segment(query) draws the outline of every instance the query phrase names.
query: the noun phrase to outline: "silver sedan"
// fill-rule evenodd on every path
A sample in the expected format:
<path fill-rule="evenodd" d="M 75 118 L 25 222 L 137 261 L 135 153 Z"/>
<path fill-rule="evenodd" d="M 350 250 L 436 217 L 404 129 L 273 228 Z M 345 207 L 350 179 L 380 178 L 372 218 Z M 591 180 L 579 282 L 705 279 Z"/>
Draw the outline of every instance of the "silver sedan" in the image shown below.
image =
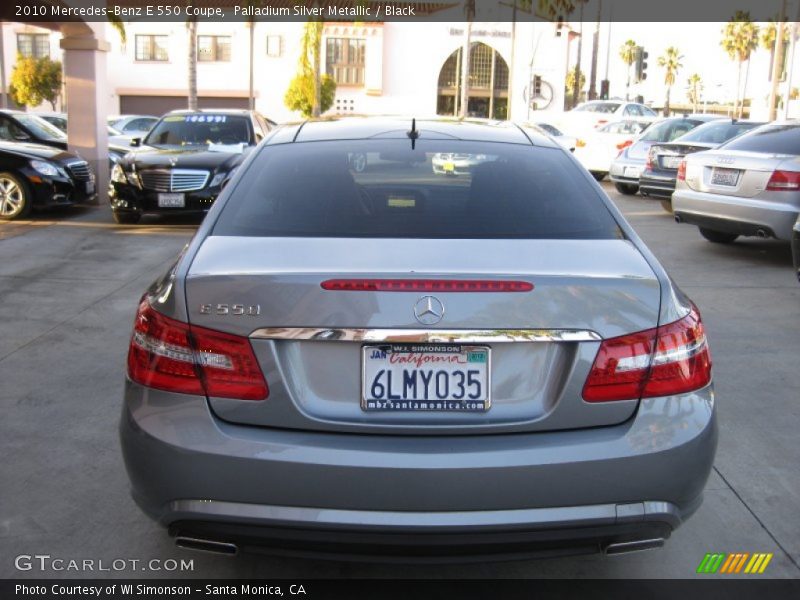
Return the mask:
<path fill-rule="evenodd" d="M 587 171 L 553 139 L 508 124 L 370 118 L 314 121 L 277 128 L 246 160 L 215 203 L 194 239 L 170 270 L 153 283 L 141 299 L 130 339 L 120 433 L 134 498 L 144 512 L 167 528 L 179 546 L 228 554 L 251 548 L 333 555 L 431 557 L 576 551 L 617 553 L 656 547 L 698 509 L 716 451 L 717 429 L 709 347 L 698 309 L 676 286 Z M 445 176 L 432 175 L 433 163 L 445 155 L 465 157 L 471 168 Z M 370 167 L 359 172 L 348 157 L 364 154 Z"/>
<path fill-rule="evenodd" d="M 769 124 L 753 130 L 713 150 L 690 155 L 679 166 L 676 189 L 672 197 L 672 204 L 676 221 L 698 226 L 701 234 L 711 242 L 730 243 L 740 236 L 755 236 L 791 240 L 793 227 L 800 212 L 800 123 L 789 122 Z"/>

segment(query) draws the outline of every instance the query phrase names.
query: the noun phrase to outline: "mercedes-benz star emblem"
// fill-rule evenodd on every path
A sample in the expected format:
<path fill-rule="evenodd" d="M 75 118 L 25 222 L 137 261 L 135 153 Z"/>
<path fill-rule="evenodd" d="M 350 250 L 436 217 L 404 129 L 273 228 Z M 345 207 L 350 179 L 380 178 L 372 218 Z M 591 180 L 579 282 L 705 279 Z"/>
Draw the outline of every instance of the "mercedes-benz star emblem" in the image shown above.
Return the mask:
<path fill-rule="evenodd" d="M 444 315 L 445 311 L 443 303 L 437 298 L 433 296 L 423 296 L 418 300 L 414 306 L 414 315 L 417 321 L 424 325 L 433 325 L 441 321 Z"/>
<path fill-rule="evenodd" d="M 170 165 L 172 166 L 176 166 L 178 162 L 178 158 L 176 157 L 170 157 L 169 160 Z"/>

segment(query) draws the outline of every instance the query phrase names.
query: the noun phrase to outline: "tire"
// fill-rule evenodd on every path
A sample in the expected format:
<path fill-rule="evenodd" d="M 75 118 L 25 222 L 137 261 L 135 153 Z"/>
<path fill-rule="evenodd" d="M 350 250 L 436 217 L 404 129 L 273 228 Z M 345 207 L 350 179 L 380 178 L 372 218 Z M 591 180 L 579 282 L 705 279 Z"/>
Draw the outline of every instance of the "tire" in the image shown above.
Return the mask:
<path fill-rule="evenodd" d="M 663 199 L 660 202 L 662 209 L 666 212 L 670 214 L 673 214 L 673 209 L 672 207 L 671 200 Z"/>
<path fill-rule="evenodd" d="M 714 243 L 727 244 L 731 243 L 739 237 L 738 234 L 721 232 L 701 227 L 699 227 L 700 234 L 707 240 Z"/>
<path fill-rule="evenodd" d="M 27 217 L 30 213 L 32 209 L 32 193 L 29 185 L 23 178 L 18 175 L 8 172 L 0 172 L 0 220 L 13 220 Z"/>
<path fill-rule="evenodd" d="M 113 211 L 112 214 L 115 222 L 119 224 L 135 224 L 139 222 L 141 218 L 141 213 L 131 212 L 121 212 Z"/>
<path fill-rule="evenodd" d="M 603 180 L 606 176 L 607 172 L 594 171 L 590 171 L 591 174 L 595 180 L 599 182 Z"/>
<path fill-rule="evenodd" d="M 619 183 L 615 183 L 615 187 L 618 192 L 624 195 L 635 195 L 639 189 L 638 185 L 632 184 Z"/>

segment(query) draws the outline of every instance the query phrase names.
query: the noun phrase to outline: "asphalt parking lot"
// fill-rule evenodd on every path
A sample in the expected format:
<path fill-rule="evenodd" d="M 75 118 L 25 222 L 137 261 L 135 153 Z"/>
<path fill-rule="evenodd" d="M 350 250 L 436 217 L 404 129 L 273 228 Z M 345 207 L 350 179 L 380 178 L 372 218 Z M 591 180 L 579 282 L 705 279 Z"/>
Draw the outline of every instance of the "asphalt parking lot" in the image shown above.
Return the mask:
<path fill-rule="evenodd" d="M 679 284 L 695 301 L 703 314 L 712 348 L 720 423 L 720 445 L 703 506 L 661 549 L 616 557 L 588 556 L 462 565 L 386 565 L 247 555 L 231 558 L 197 554 L 175 548 L 165 532 L 141 514 L 131 500 L 116 436 L 125 359 L 135 305 L 147 285 L 168 266 L 196 228 L 197 221 L 147 218 L 138 226 L 115 226 L 106 207 L 38 215 L 29 221 L 0 224 L 0 297 L 3 317 L 0 328 L 0 577 L 40 577 L 147 576 L 297 578 L 320 577 L 516 578 L 541 577 L 691 578 L 706 552 L 770 552 L 775 554 L 764 576 L 800 578 L 800 286 L 793 276 L 789 244 L 770 240 L 746 239 L 729 246 L 709 244 L 693 227 L 675 224 L 656 202 L 620 196 L 606 183 L 610 195 Z M 162 559 L 194 559 L 194 571 L 162 572 L 131 570 L 96 572 L 16 570 L 13 559 L 19 555 L 46 554 L 67 560 Z"/>

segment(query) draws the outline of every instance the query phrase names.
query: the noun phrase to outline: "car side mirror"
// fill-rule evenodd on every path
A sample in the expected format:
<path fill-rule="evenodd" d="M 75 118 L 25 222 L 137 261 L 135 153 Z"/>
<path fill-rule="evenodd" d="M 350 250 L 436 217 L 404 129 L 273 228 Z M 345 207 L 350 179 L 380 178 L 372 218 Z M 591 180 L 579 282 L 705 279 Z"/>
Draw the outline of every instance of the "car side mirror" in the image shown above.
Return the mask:
<path fill-rule="evenodd" d="M 141 145 L 142 140 L 140 137 L 136 137 L 131 139 L 129 145 L 132 147 L 140 147 Z"/>

